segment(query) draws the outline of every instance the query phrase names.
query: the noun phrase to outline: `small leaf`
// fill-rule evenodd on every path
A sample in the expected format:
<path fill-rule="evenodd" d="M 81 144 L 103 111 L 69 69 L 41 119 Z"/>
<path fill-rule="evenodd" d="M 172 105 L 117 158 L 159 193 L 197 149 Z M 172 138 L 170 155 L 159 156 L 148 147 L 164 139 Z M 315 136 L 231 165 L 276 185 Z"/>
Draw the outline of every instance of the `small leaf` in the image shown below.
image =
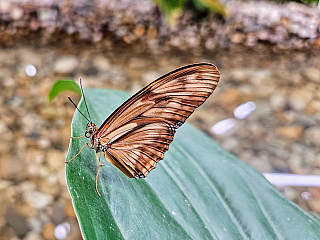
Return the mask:
<path fill-rule="evenodd" d="M 181 13 L 183 8 L 186 1 L 187 0 L 174 0 L 176 1 L 168 0 L 153 0 L 160 9 L 163 14 L 165 17 L 169 25 L 175 25 L 177 20 Z"/>
<path fill-rule="evenodd" d="M 48 97 L 49 101 L 53 100 L 57 95 L 64 91 L 71 91 L 75 92 L 80 95 L 81 95 L 81 90 L 78 84 L 73 81 L 74 80 L 62 79 L 58 79 L 53 85 L 48 95 Z"/>
<path fill-rule="evenodd" d="M 209 9 L 210 10 L 214 12 L 216 12 L 222 14 L 224 16 L 226 16 L 226 11 L 225 6 L 220 3 L 219 0 L 194 0 L 195 4 L 198 5 L 199 5 L 199 2 Z"/>
<path fill-rule="evenodd" d="M 147 178 L 137 180 L 129 178 L 102 157 L 101 163 L 106 165 L 101 168 L 98 184 L 101 197 L 95 192 L 95 179 L 98 168 L 94 150 L 86 146 L 80 154 L 71 162 L 66 165 L 66 176 L 68 188 L 84 239 L 201 239 L 288 239 L 292 240 L 311 239 L 319 239 L 320 233 L 320 221 L 316 218 L 287 199 L 258 172 L 220 147 L 207 136 L 187 123 L 178 129 L 174 139 L 165 155 L 163 160 L 158 163 L 157 168 L 150 173 Z M 98 126 L 130 95 L 123 92 L 98 89 L 86 89 L 85 94 L 91 117 Z M 87 122 L 76 110 L 72 123 L 72 136 L 82 136 L 86 129 Z M 67 160 L 76 155 L 87 139 L 71 139 Z M 86 113 L 84 102 L 80 101 L 79 109 Z"/>
<path fill-rule="evenodd" d="M 178 0 L 174 1 L 170 0 L 153 0 L 159 8 L 165 17 L 169 25 L 175 25 L 185 5 L 189 1 L 185 0 Z M 199 11 L 210 10 L 210 11 L 218 13 L 224 16 L 226 16 L 226 10 L 224 5 L 219 2 L 219 0 L 191 0 L 190 2 L 195 6 L 194 11 Z"/>

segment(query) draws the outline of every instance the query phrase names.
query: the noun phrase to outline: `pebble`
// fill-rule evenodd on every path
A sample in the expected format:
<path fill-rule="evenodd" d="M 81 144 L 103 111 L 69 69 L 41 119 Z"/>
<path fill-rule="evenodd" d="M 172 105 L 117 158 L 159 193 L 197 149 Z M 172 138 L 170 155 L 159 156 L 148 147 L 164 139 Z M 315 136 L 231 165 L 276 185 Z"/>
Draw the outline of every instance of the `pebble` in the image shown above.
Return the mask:
<path fill-rule="evenodd" d="M 51 170 L 52 169 L 53 171 L 57 171 L 61 169 L 64 169 L 65 163 L 65 159 L 66 155 L 65 153 L 54 149 L 47 152 L 47 158 L 46 160 Z"/>
<path fill-rule="evenodd" d="M 161 76 L 161 74 L 159 72 L 155 71 L 147 71 L 143 73 L 142 76 L 142 80 L 145 85 L 146 85 L 157 79 L 157 78 Z"/>
<path fill-rule="evenodd" d="M 320 200 L 318 199 L 313 199 L 308 202 L 308 203 L 311 209 L 312 208 L 315 212 L 320 213 Z"/>
<path fill-rule="evenodd" d="M 27 218 L 21 214 L 10 208 L 9 208 L 6 213 L 5 215 L 7 224 L 13 229 L 18 236 L 22 236 L 28 232 L 30 230 L 27 222 Z"/>
<path fill-rule="evenodd" d="M 313 144 L 315 146 L 320 147 L 320 141 L 319 143 L 320 135 L 320 129 L 317 127 L 311 127 L 306 130 L 305 130 L 304 134 L 304 138 L 306 142 L 306 143 L 311 144 Z"/>
<path fill-rule="evenodd" d="M 44 239 L 49 239 L 47 240 L 54 239 L 55 239 L 54 231 L 55 229 L 55 225 L 51 223 L 46 223 L 43 227 L 42 236 L 43 234 Z"/>
<path fill-rule="evenodd" d="M 320 187 L 310 187 L 309 186 L 308 191 L 312 196 L 312 199 L 319 200 L 320 200 Z"/>
<path fill-rule="evenodd" d="M 282 127 L 278 127 L 276 130 L 276 133 L 280 136 L 289 140 L 296 141 L 298 141 L 301 137 L 304 131 L 303 127 L 299 126 L 286 126 Z"/>
<path fill-rule="evenodd" d="M 219 97 L 219 104 L 223 107 L 227 109 L 232 110 L 238 105 L 242 103 L 244 99 L 244 97 L 239 91 L 237 88 L 229 88 L 221 93 Z"/>
<path fill-rule="evenodd" d="M 2 155 L 0 158 L 0 178 L 5 179 L 23 179 L 26 175 L 25 171 L 22 170 L 25 169 L 25 162 L 21 162 L 20 159 L 14 158 L 10 158 L 10 157 L 6 155 Z"/>
<path fill-rule="evenodd" d="M 308 80 L 313 81 L 317 83 L 320 83 L 320 71 L 319 69 L 314 67 L 311 67 L 307 69 L 306 68 L 305 75 L 306 76 Z"/>
<path fill-rule="evenodd" d="M 56 175 L 50 174 L 49 175 L 45 177 L 45 178 L 41 180 L 39 186 L 39 190 L 43 193 L 50 194 L 48 195 L 54 196 L 58 195 L 60 191 L 60 185 L 58 184 L 58 180 Z"/>
<path fill-rule="evenodd" d="M 66 204 L 65 208 L 65 212 L 67 217 L 72 218 L 76 218 L 76 213 L 75 215 L 74 209 L 72 205 L 72 202 L 70 201 Z"/>
<path fill-rule="evenodd" d="M 267 158 L 269 158 L 265 155 L 261 155 L 263 156 L 255 156 L 253 160 L 250 161 L 250 165 L 259 171 L 265 173 L 269 173 L 273 171 L 273 169 L 272 165 L 268 162 Z"/>
<path fill-rule="evenodd" d="M 33 207 L 37 209 L 42 209 L 51 204 L 53 200 L 53 196 L 48 194 L 43 193 L 38 191 L 27 191 L 29 192 L 25 192 L 23 198 L 24 196 L 25 201 L 31 205 Z"/>
<path fill-rule="evenodd" d="M 75 71 L 79 63 L 77 58 L 73 56 L 64 56 L 62 57 L 61 57 L 54 63 L 53 67 L 55 72 L 57 73 L 67 75 L 65 74 L 70 74 L 74 71 Z"/>
<path fill-rule="evenodd" d="M 58 224 L 63 222 L 65 220 L 66 214 L 65 207 L 69 204 L 66 204 L 64 200 L 60 199 L 58 199 L 53 205 L 51 209 L 53 211 L 50 213 L 52 221 L 54 224 Z"/>
<path fill-rule="evenodd" d="M 98 70 L 102 72 L 106 72 L 110 70 L 111 65 L 109 60 L 105 57 L 101 55 L 96 56 L 93 60 L 93 66 L 98 69 Z"/>
<path fill-rule="evenodd" d="M 285 94 L 283 93 L 277 93 L 279 92 L 272 94 L 270 97 L 270 104 L 273 110 L 280 110 L 285 106 L 286 102 Z"/>
<path fill-rule="evenodd" d="M 312 95 L 309 90 L 303 88 L 299 88 L 293 90 L 289 97 L 289 102 L 288 102 L 291 108 L 297 111 L 303 111 L 307 104 L 311 101 L 312 97 Z"/>
<path fill-rule="evenodd" d="M 43 240 L 43 239 L 40 234 L 40 233 L 34 231 L 30 231 L 30 233 L 29 231 L 23 239 L 24 240 Z"/>

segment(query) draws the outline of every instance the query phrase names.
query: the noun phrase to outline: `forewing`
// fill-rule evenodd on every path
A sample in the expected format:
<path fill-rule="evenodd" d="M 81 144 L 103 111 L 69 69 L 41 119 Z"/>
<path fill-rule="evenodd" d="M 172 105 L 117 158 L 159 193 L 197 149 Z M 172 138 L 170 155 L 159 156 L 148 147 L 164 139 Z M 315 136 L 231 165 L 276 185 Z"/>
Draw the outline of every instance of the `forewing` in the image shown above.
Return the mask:
<path fill-rule="evenodd" d="M 162 159 L 165 151 L 167 151 L 176 129 L 183 124 L 193 111 L 203 103 L 211 94 L 217 85 L 220 77 L 219 71 L 213 64 L 205 63 L 200 63 L 182 67 L 163 76 L 148 85 L 129 99 L 114 112 L 100 127 L 98 135 L 101 139 L 101 144 L 110 146 L 106 152 L 106 158 L 112 163 L 122 170 L 127 176 L 138 177 L 144 177 L 155 167 L 157 162 Z"/>

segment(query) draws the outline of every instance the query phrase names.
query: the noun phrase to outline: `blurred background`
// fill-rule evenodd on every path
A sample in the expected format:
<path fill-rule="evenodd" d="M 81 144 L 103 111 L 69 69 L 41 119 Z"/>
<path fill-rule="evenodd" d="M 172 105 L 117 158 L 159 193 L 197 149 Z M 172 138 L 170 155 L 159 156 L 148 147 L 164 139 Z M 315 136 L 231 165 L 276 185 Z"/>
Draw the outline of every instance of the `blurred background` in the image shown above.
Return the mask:
<path fill-rule="evenodd" d="M 57 239 L 82 239 L 65 180 L 65 160 L 69 142 L 71 121 L 75 108 L 66 98 L 69 94 L 76 103 L 81 98 L 73 92 L 62 93 L 49 103 L 47 95 L 57 79 L 73 79 L 77 82 L 81 76 L 85 87 L 118 89 L 134 93 L 163 74 L 187 64 L 199 62 L 212 62 L 221 70 L 221 80 L 213 95 L 187 120 L 209 135 L 223 147 L 262 173 L 289 173 L 307 175 L 320 175 L 320 50 L 320 11 L 315 3 L 288 2 L 284 3 L 255 1 L 247 2 L 223 2 L 204 0 L 185 1 L 145 0 L 134 1 L 124 0 L 74 0 L 20 1 L 0 0 L 0 7 L 0 235 L 0 239 L 24 240 Z M 278 187 L 285 196 L 316 216 L 320 217 L 320 188 L 307 185 L 303 187 L 287 186 Z"/>

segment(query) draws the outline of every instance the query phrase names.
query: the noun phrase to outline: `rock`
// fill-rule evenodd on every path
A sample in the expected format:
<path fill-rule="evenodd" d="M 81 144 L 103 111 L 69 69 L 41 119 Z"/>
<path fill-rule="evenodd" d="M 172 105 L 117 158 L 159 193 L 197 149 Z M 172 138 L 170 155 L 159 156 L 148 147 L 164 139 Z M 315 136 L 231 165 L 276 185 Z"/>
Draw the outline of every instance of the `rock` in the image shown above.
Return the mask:
<path fill-rule="evenodd" d="M 47 240 L 55 239 L 54 231 L 55 229 L 55 225 L 51 223 L 46 223 L 43 227 L 42 236 L 43 234 L 44 239 L 49 239 Z"/>
<path fill-rule="evenodd" d="M 260 83 L 256 88 L 255 86 L 254 94 L 260 98 L 268 97 L 274 93 L 277 87 L 277 84 L 270 78 L 266 78 L 268 79 L 263 79 L 263 81 L 261 81 L 261 85 Z"/>
<path fill-rule="evenodd" d="M 309 201 L 308 204 L 310 208 L 314 211 L 318 213 L 320 213 L 320 200 L 316 199 L 313 199 Z"/>
<path fill-rule="evenodd" d="M 64 152 L 57 150 L 49 150 L 47 154 L 47 162 L 51 170 L 52 169 L 54 171 L 58 171 L 60 169 L 64 169 L 65 163 L 65 158 L 66 156 Z"/>
<path fill-rule="evenodd" d="M 268 116 L 271 112 L 271 108 L 269 104 L 267 102 L 263 101 L 257 101 L 256 104 L 256 109 L 252 112 L 251 117 L 252 118 L 259 118 Z"/>
<path fill-rule="evenodd" d="M 12 158 L 12 156 L 9 156 L 5 154 L 3 154 L 0 158 L 0 178 L 5 179 L 22 179 L 25 177 L 26 173 L 26 172 L 22 170 L 25 169 L 26 162 L 22 162 L 17 158 Z"/>
<path fill-rule="evenodd" d="M 56 224 L 62 223 L 66 216 L 65 201 L 58 200 L 53 204 L 52 209 L 51 218 L 53 223 Z"/>
<path fill-rule="evenodd" d="M 270 104 L 273 110 L 277 110 L 282 108 L 284 107 L 286 103 L 285 94 L 281 94 L 277 93 L 278 94 L 273 94 L 271 95 L 269 100 L 270 102 Z"/>
<path fill-rule="evenodd" d="M 12 208 L 8 208 L 6 212 L 6 221 L 8 225 L 13 228 L 15 232 L 18 236 L 22 236 L 25 234 L 30 230 L 28 226 L 27 218 L 14 210 Z"/>
<path fill-rule="evenodd" d="M 39 68 L 44 63 L 43 61 L 43 57 L 44 55 L 37 51 L 34 51 L 30 48 L 21 48 L 19 52 L 19 57 L 21 60 L 21 62 L 24 67 L 28 64 L 32 64 L 33 65 L 37 68 Z"/>
<path fill-rule="evenodd" d="M 40 112 L 42 117 L 43 117 L 47 120 L 52 120 L 56 118 L 58 116 L 62 116 L 64 112 L 59 111 L 56 107 L 50 104 L 47 104 L 42 107 Z"/>
<path fill-rule="evenodd" d="M 0 180 L 0 192 L 6 189 L 12 185 L 12 181 L 6 180 Z"/>
<path fill-rule="evenodd" d="M 67 217 L 72 218 L 76 218 L 76 213 L 75 215 L 74 209 L 72 205 L 72 202 L 70 201 L 68 201 L 65 207 L 65 212 Z"/>
<path fill-rule="evenodd" d="M 250 166 L 254 167 L 254 168 L 260 172 L 268 173 L 273 172 L 273 168 L 269 162 L 268 160 L 268 156 L 266 155 L 259 155 L 261 156 L 256 156 L 249 162 Z"/>
<path fill-rule="evenodd" d="M 318 100 L 311 100 L 311 102 L 306 106 L 305 113 L 308 115 L 314 115 L 318 113 L 320 113 L 320 101 Z"/>
<path fill-rule="evenodd" d="M 1 229 L 0 230 L 0 238 L 4 240 L 10 239 L 11 240 L 19 240 L 22 238 L 19 238 L 13 229 L 9 226 L 8 226 L 6 227 L 5 227 Z"/>
<path fill-rule="evenodd" d="M 320 128 L 318 127 L 311 127 L 306 130 L 305 129 L 304 135 L 304 139 L 308 144 L 312 144 L 319 147 L 320 145 L 320 140 L 319 142 L 320 136 Z"/>
<path fill-rule="evenodd" d="M 29 227 L 33 230 L 31 231 L 39 233 L 42 231 L 43 226 L 43 222 L 47 222 L 48 220 L 41 218 L 41 216 L 43 214 L 40 214 L 38 212 L 37 216 L 31 217 L 28 219 L 28 223 Z"/>
<path fill-rule="evenodd" d="M 286 126 L 282 127 L 278 127 L 276 130 L 276 133 L 280 136 L 287 139 L 294 141 L 298 141 L 301 137 L 303 134 L 304 129 L 300 126 Z"/>
<path fill-rule="evenodd" d="M 23 195 L 24 200 L 30 204 L 32 206 L 37 209 L 42 209 L 51 204 L 53 200 L 53 196 L 41 192 L 35 191 L 28 191 L 30 192 L 25 192 Z"/>
<path fill-rule="evenodd" d="M 35 183 L 31 181 L 24 181 L 22 182 L 18 185 L 20 188 L 22 192 L 26 192 L 33 191 L 37 189 L 37 187 L 36 183 Z"/>
<path fill-rule="evenodd" d="M 61 74 L 70 74 L 75 71 L 79 63 L 77 58 L 73 56 L 63 56 L 65 57 L 61 57 L 55 62 L 53 67 L 55 72 Z"/>
<path fill-rule="evenodd" d="M 134 30 L 134 35 L 138 38 L 140 38 L 145 32 L 145 27 L 141 24 L 139 24 L 139 26 L 138 24 Z"/>
<path fill-rule="evenodd" d="M 50 195 L 55 196 L 59 195 L 60 190 L 60 186 L 56 175 L 52 174 L 50 174 L 40 181 L 39 186 L 39 190 L 43 193 L 49 194 Z"/>
<path fill-rule="evenodd" d="M 245 34 L 241 33 L 235 33 L 231 35 L 230 38 L 231 42 L 235 44 L 239 44 L 244 42 L 245 40 Z"/>
<path fill-rule="evenodd" d="M 292 201 L 295 201 L 298 197 L 298 193 L 291 187 L 285 187 L 283 191 L 284 195 L 289 199 Z"/>
<path fill-rule="evenodd" d="M 109 60 L 105 57 L 101 55 L 96 56 L 93 60 L 93 66 L 97 69 L 102 72 L 107 72 L 110 68 L 111 65 Z"/>
<path fill-rule="evenodd" d="M 317 126 L 318 122 L 316 119 L 316 118 L 302 114 L 301 115 L 299 114 L 299 115 L 294 117 L 296 117 L 296 123 L 300 125 L 304 128 L 306 129 L 307 128 L 313 127 Z"/>
<path fill-rule="evenodd" d="M 308 190 L 312 196 L 312 198 L 316 200 L 320 200 L 320 188 L 318 187 L 309 187 Z"/>
<path fill-rule="evenodd" d="M 230 88 L 220 93 L 219 98 L 219 103 L 221 106 L 230 110 L 232 110 L 238 105 L 242 103 L 244 99 L 244 97 L 239 91 L 237 88 Z"/>
<path fill-rule="evenodd" d="M 299 88 L 294 90 L 293 90 L 289 97 L 289 104 L 291 108 L 297 111 L 302 111 L 311 100 L 312 98 L 312 92 L 311 92 L 308 90 L 303 88 Z"/>
<path fill-rule="evenodd" d="M 45 153 L 41 150 L 36 149 L 32 148 L 28 148 L 26 153 L 25 156 L 25 161 L 28 163 L 34 162 L 39 163 L 43 163 L 44 159 L 44 157 Z"/>
<path fill-rule="evenodd" d="M 231 71 L 231 76 L 230 76 L 232 80 L 235 80 L 237 82 L 247 82 L 251 76 L 250 72 L 252 72 L 246 69 L 242 68 L 236 68 Z M 221 73 L 222 76 L 225 76 L 230 73 L 228 72 L 224 73 Z"/>
<path fill-rule="evenodd" d="M 289 165 L 290 171 L 294 174 L 307 174 L 307 170 L 304 168 L 303 167 L 303 160 L 302 156 L 295 154 L 291 154 L 290 158 L 289 159 Z"/>
<path fill-rule="evenodd" d="M 43 240 L 43 239 L 40 235 L 40 233 L 34 231 L 30 231 L 30 233 L 29 231 L 23 239 L 24 240 Z"/>
<path fill-rule="evenodd" d="M 305 73 L 304 73 L 308 80 L 313 81 L 319 83 L 320 83 L 320 71 L 319 69 L 314 67 L 309 67 L 311 68 L 306 69 Z"/>
<path fill-rule="evenodd" d="M 159 72 L 155 71 L 146 71 L 142 73 L 142 79 L 144 84 L 146 85 L 157 79 L 161 74 Z"/>

